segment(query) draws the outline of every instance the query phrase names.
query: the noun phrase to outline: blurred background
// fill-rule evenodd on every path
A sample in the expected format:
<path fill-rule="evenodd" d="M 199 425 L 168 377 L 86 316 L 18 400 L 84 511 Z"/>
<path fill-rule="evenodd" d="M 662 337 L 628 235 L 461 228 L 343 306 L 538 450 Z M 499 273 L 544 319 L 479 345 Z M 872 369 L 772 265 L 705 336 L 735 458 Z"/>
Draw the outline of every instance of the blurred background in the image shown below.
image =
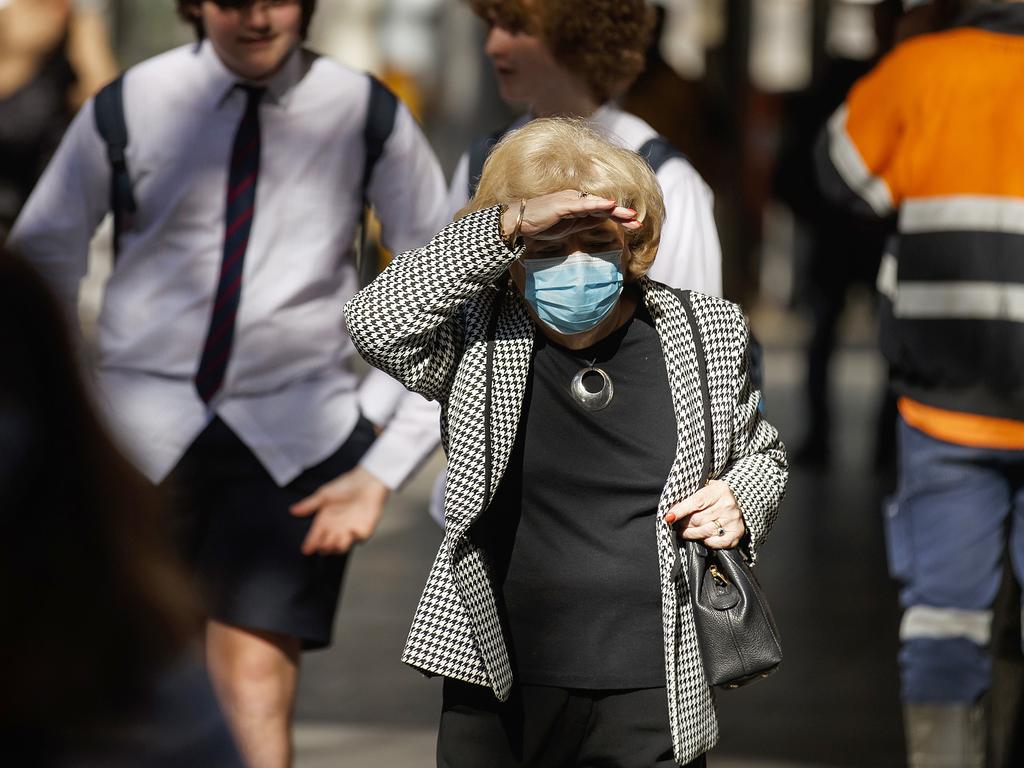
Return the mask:
<path fill-rule="evenodd" d="M 898 614 L 895 587 L 887 576 L 881 514 L 893 476 L 892 412 L 884 392 L 885 370 L 875 342 L 873 284 L 881 249 L 881 233 L 828 217 L 815 193 L 810 158 L 814 136 L 857 78 L 897 39 L 948 25 L 966 4 L 847 0 L 664 0 L 656 3 L 659 23 L 645 72 L 622 100 L 625 108 L 645 119 L 684 152 L 714 190 L 727 297 L 742 303 L 766 349 L 767 416 L 778 425 L 795 460 L 788 498 L 759 568 L 782 630 L 786 659 L 778 674 L 748 689 L 719 694 L 723 740 L 711 756 L 712 766 L 894 766 L 904 764 L 896 663 Z M 377 536 L 357 552 L 349 569 L 333 648 L 306 657 L 298 713 L 299 766 L 431 766 L 440 695 L 439 681 L 423 679 L 397 661 L 413 610 L 441 535 L 425 508 L 438 458 L 395 498 Z M 483 48 L 484 26 L 459 0 L 319 0 L 309 45 L 339 60 L 383 77 L 419 117 L 448 175 L 472 138 L 507 125 L 517 112 L 502 103 Z M 32 29 L 40 63 L 34 75 L 63 86 L 71 109 L 116 73 L 158 52 L 191 40 L 191 29 L 178 21 L 172 0 L 29 0 L 45 19 Z M 1011 737 L 1018 730 L 1019 646 L 997 647 L 998 765 L 1024 765 Z M 95 311 L 109 266 L 109 234 L 101 230 L 81 307 L 87 326 Z M 27 107 L 10 103 L 18 88 L 0 79 L 0 140 Z M 18 204 L 15 183 L 7 179 L 0 200 L 10 210 Z M 24 32 L 16 39 L 0 31 L 0 45 L 25 46 Z M 9 13 L 23 0 L 0 0 L 0 14 Z M 1010 621 L 1000 635 L 1019 638 L 1019 627 Z"/>

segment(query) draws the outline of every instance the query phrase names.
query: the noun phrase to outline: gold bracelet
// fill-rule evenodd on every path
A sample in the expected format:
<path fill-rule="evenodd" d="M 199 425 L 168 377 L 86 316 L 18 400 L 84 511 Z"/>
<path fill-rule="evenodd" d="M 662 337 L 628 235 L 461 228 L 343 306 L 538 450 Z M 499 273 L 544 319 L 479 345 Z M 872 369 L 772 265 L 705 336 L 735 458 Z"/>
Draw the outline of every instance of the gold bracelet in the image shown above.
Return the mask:
<path fill-rule="evenodd" d="M 520 232 L 524 216 L 525 209 L 527 200 L 524 197 L 521 201 L 517 219 L 511 235 L 506 241 L 506 243 L 510 250 L 514 250 L 520 236 Z"/>

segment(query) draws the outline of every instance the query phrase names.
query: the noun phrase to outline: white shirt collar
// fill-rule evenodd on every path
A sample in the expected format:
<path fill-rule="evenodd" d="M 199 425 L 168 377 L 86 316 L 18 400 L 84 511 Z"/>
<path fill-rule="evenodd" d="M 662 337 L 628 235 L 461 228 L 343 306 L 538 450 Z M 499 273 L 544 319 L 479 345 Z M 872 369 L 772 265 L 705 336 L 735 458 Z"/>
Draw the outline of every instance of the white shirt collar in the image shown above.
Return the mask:
<path fill-rule="evenodd" d="M 217 54 L 209 40 L 204 40 L 197 47 L 196 54 L 206 76 L 207 106 L 212 109 L 221 107 L 238 84 L 260 85 L 268 89 L 265 98 L 266 102 L 286 108 L 294 89 L 305 73 L 304 58 L 301 47 L 297 47 L 289 54 L 280 68 L 270 77 L 265 80 L 257 82 L 245 81 L 227 67 Z"/>

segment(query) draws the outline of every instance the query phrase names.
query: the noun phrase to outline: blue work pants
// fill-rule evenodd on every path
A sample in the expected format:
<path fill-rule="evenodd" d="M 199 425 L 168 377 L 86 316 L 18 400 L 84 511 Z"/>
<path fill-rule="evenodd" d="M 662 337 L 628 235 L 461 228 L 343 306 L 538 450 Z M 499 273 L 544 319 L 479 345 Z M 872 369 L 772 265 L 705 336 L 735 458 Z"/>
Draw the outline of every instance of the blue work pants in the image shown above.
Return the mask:
<path fill-rule="evenodd" d="M 915 703 L 973 703 L 990 688 L 992 663 L 989 651 L 993 604 L 1000 586 L 1004 553 L 1008 548 L 1017 583 L 1024 583 L 1024 451 L 997 450 L 962 446 L 936 439 L 899 421 L 899 484 L 896 497 L 886 510 L 889 558 L 892 575 L 902 583 L 900 598 L 902 608 L 900 665 L 903 700 Z"/>

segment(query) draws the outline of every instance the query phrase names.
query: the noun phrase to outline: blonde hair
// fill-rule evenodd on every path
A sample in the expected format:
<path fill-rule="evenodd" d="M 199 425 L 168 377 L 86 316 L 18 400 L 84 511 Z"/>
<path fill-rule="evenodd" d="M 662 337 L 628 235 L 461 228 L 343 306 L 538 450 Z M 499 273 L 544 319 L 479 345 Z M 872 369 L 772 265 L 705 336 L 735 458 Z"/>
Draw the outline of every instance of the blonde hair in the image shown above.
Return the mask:
<path fill-rule="evenodd" d="M 636 231 L 624 231 L 630 254 L 629 275 L 634 278 L 645 274 L 655 259 L 665 212 L 662 194 L 656 176 L 646 161 L 636 153 L 615 144 L 580 119 L 558 118 L 537 118 L 522 128 L 507 134 L 493 149 L 485 163 L 475 195 L 456 217 L 501 203 L 508 204 L 567 189 L 574 189 L 616 200 L 620 205 L 634 209 L 644 226 Z"/>

